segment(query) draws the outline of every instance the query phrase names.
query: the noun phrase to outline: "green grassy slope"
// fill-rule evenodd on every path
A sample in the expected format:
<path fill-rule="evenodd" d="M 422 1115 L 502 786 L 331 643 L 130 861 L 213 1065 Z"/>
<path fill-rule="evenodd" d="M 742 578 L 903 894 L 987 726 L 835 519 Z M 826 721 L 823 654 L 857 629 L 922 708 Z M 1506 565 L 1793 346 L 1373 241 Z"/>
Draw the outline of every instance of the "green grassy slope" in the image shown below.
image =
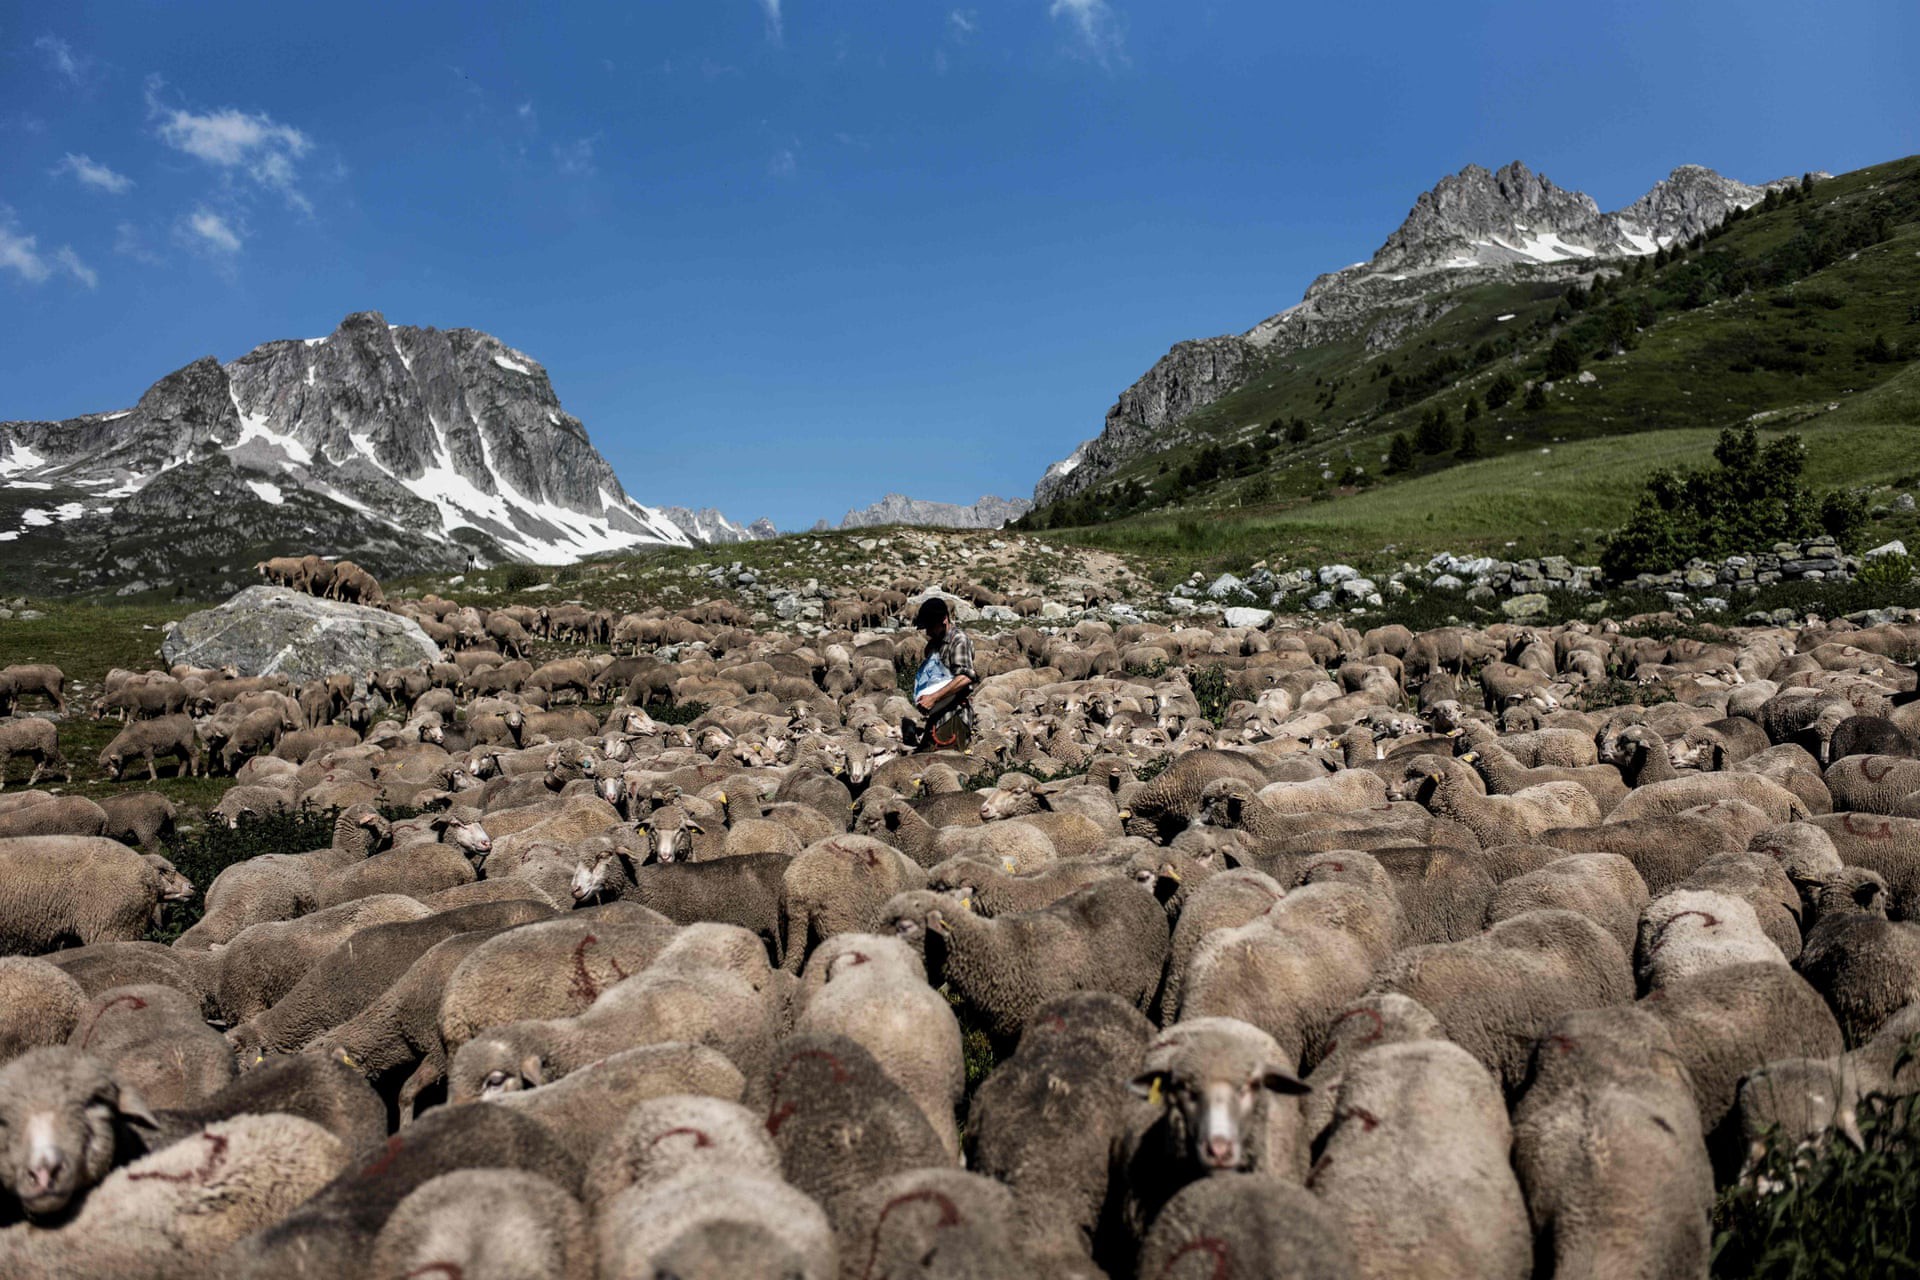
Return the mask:
<path fill-rule="evenodd" d="M 1070 527 L 1070 541 L 1206 564 L 1220 558 L 1357 556 L 1398 549 L 1579 551 L 1623 516 L 1648 470 L 1705 459 L 1718 429 L 1752 419 L 1768 430 L 1799 430 L 1810 446 L 1809 480 L 1819 487 L 1891 483 L 1920 470 L 1920 386 L 1910 372 L 1920 352 L 1920 158 L 1910 158 L 1818 183 L 1807 196 L 1749 212 L 1671 263 L 1636 265 L 1594 299 L 1569 307 L 1562 285 L 1484 285 L 1451 296 L 1452 309 L 1387 352 L 1368 356 L 1357 342 L 1329 344 L 1290 356 L 1180 425 L 1197 440 L 1134 460 L 1102 491 L 1029 517 L 1029 526 Z M 1381 477 L 1390 439 L 1441 409 L 1458 432 L 1470 399 L 1485 405 L 1490 386 L 1503 375 L 1521 387 L 1544 378 L 1547 353 L 1563 337 L 1578 350 L 1585 381 L 1563 375 L 1531 411 L 1521 395 L 1473 423 L 1484 461 L 1421 454 L 1404 475 Z M 1298 445 L 1267 429 L 1274 420 L 1309 422 L 1312 437 Z M 1225 451 L 1216 478 L 1192 476 L 1208 444 Z M 1353 466 L 1366 471 L 1367 485 L 1328 483 Z"/>

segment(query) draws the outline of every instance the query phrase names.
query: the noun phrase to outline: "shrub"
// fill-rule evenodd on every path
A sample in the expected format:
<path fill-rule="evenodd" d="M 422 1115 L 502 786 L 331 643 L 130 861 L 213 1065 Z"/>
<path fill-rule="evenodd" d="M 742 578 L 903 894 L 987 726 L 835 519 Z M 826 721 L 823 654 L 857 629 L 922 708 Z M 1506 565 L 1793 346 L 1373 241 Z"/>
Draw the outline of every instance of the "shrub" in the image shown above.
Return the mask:
<path fill-rule="evenodd" d="M 1809 539 L 1823 532 L 1827 503 L 1817 501 L 1801 481 L 1806 455 L 1799 436 L 1786 436 L 1762 446 L 1752 425 L 1723 430 L 1714 451 L 1714 466 L 1684 471 L 1666 468 L 1653 474 L 1628 521 L 1605 538 L 1601 558 L 1602 571 L 1616 582 L 1640 573 L 1670 570 L 1694 557 L 1710 558 L 1771 546 L 1775 541 Z M 1865 520 L 1863 501 L 1856 520 L 1852 499 L 1829 496 L 1831 518 L 1851 538 Z"/>
<path fill-rule="evenodd" d="M 1518 389 L 1516 382 L 1508 372 L 1502 371 L 1494 377 L 1487 390 L 1486 403 L 1489 409 L 1497 410 L 1508 404 Z"/>
<path fill-rule="evenodd" d="M 1394 434 L 1391 441 L 1386 468 L 1388 472 L 1398 474 L 1409 470 L 1413 467 L 1415 459 L 1413 441 L 1403 432 Z"/>
<path fill-rule="evenodd" d="M 1744 1185 L 1728 1188 L 1715 1207 L 1713 1275 L 1741 1280 L 1782 1280 L 1806 1276 L 1884 1277 L 1913 1275 L 1920 1266 L 1920 1217 L 1913 1210 L 1920 1184 L 1920 1098 L 1868 1098 L 1858 1110 L 1861 1150 L 1834 1136 L 1810 1151 L 1799 1152 L 1773 1140 L 1756 1171 L 1770 1191 Z"/>
<path fill-rule="evenodd" d="M 1529 388 L 1522 406 L 1524 411 L 1531 413 L 1538 413 L 1547 407 L 1547 400 L 1543 383 L 1536 380 Z"/>
<path fill-rule="evenodd" d="M 1217 728 L 1223 725 L 1227 706 L 1232 700 L 1226 671 L 1220 664 L 1213 664 L 1192 673 L 1190 680 L 1195 697 L 1203 716 Z"/>
<path fill-rule="evenodd" d="M 1555 381 L 1573 376 L 1579 372 L 1580 360 L 1579 349 L 1570 337 L 1563 335 L 1555 340 L 1546 357 L 1544 365 L 1545 378 Z"/>
<path fill-rule="evenodd" d="M 510 592 L 525 591 L 543 582 L 544 578 L 540 571 L 529 565 L 514 565 L 507 570 L 503 583 L 506 590 Z"/>
<path fill-rule="evenodd" d="M 1904 554 L 1886 554 L 1866 560 L 1856 578 L 1861 585 L 1872 587 L 1897 587 L 1906 585 L 1914 579 L 1916 566 L 1912 556 Z"/>
<path fill-rule="evenodd" d="M 690 723 L 706 713 L 709 708 L 707 704 L 697 701 L 690 701 L 669 706 L 657 711 L 649 711 L 653 719 L 661 723 L 676 725 L 682 725 Z"/>

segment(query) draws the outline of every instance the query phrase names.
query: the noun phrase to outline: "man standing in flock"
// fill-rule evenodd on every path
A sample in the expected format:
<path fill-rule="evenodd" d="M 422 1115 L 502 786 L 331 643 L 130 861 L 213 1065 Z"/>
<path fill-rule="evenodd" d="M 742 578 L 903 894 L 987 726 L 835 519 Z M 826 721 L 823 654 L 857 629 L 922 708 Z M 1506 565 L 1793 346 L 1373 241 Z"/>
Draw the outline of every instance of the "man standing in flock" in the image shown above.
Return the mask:
<path fill-rule="evenodd" d="M 946 600 L 932 595 L 920 606 L 913 624 L 926 634 L 926 656 L 916 675 L 913 693 L 915 705 L 925 714 L 926 725 L 915 746 L 916 751 L 965 750 L 970 743 L 972 724 L 970 696 L 976 681 L 972 640 L 952 621 Z"/>

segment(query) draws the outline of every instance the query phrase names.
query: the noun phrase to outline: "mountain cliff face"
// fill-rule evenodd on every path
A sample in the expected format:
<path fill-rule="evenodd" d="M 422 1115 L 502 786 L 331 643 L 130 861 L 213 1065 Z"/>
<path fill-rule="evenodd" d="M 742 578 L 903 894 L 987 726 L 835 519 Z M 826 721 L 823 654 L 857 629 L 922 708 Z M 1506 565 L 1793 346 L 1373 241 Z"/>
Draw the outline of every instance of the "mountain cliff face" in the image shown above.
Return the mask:
<path fill-rule="evenodd" d="M 629 497 L 577 418 L 565 412 L 539 362 L 482 331 L 391 326 L 376 312 L 351 314 L 326 338 L 269 342 L 228 365 L 206 357 L 159 380 L 131 409 L 55 422 L 0 422 L 0 541 L 10 542 L 11 579 L 63 589 L 183 587 L 245 580 L 255 559 L 289 550 L 349 555 L 379 573 L 462 566 L 469 558 L 560 563 L 631 547 L 691 544 L 699 535 Z"/>
<path fill-rule="evenodd" d="M 698 543 L 723 544 L 770 539 L 778 536 L 778 531 L 769 519 L 762 517 L 745 526 L 735 523 L 715 508 L 702 508 L 696 511 L 681 507 L 662 508 L 660 514 Z"/>
<path fill-rule="evenodd" d="M 848 512 L 839 525 L 841 530 L 888 525 L 911 525 L 975 529 L 997 529 L 1026 513 L 1033 505 L 1025 499 L 1004 499 L 990 494 L 967 506 L 914 499 L 892 493 L 865 509 Z M 826 527 L 823 520 L 817 528 Z"/>
<path fill-rule="evenodd" d="M 1264 364 L 1305 347 L 1360 336 L 1371 350 L 1387 350 L 1404 332 L 1446 313 L 1451 292 L 1491 281 L 1568 280 L 1592 274 L 1603 264 L 1654 252 L 1717 225 L 1733 208 L 1758 204 L 1770 187 L 1792 183 L 1793 178 L 1753 187 L 1695 165 L 1680 166 L 1627 208 L 1604 214 L 1590 196 L 1561 188 L 1516 160 L 1495 172 L 1471 164 L 1421 195 L 1404 221 L 1368 261 L 1317 277 L 1300 302 L 1240 334 L 1178 344 L 1125 393 L 1107 414 L 1102 432 L 1047 469 L 1034 490 L 1036 506 L 1071 497 L 1100 483 L 1131 457 L 1181 442 L 1180 420 L 1243 386 Z"/>

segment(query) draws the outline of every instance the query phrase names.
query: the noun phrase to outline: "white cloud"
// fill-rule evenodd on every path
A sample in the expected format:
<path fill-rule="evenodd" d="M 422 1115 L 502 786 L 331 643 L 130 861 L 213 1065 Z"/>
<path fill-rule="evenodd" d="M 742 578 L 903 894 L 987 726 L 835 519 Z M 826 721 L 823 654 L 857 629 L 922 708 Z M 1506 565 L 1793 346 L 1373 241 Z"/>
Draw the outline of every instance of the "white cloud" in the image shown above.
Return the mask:
<path fill-rule="evenodd" d="M 949 28 L 956 37 L 963 38 L 970 36 L 978 31 L 977 11 L 954 9 L 948 15 Z"/>
<path fill-rule="evenodd" d="M 120 222 L 116 227 L 115 252 L 147 264 L 159 264 L 162 260 L 159 255 L 149 248 L 141 231 L 132 222 Z"/>
<path fill-rule="evenodd" d="M 147 99 L 150 113 L 159 118 L 157 133 L 165 144 L 226 171 L 243 172 L 260 185 L 277 191 L 290 205 L 305 213 L 312 207 L 298 188 L 295 163 L 311 149 L 311 140 L 297 128 L 277 122 L 264 113 L 250 113 L 231 107 L 203 113 L 163 105 L 157 97 L 162 84 L 155 76 L 148 81 Z"/>
<path fill-rule="evenodd" d="M 1096 62 L 1105 67 L 1127 61 L 1123 48 L 1124 34 L 1120 20 L 1107 0 L 1050 0 L 1048 12 L 1051 19 L 1066 22 L 1071 38 L 1071 47 L 1076 55 Z"/>
<path fill-rule="evenodd" d="M 553 157 L 561 173 L 576 176 L 590 176 L 595 173 L 594 154 L 594 138 L 586 137 L 567 144 L 555 144 L 552 148 Z"/>
<path fill-rule="evenodd" d="M 758 0 L 764 13 L 769 38 L 777 43 L 783 39 L 783 29 L 782 0 Z"/>
<path fill-rule="evenodd" d="M 58 269 L 90 288 L 97 287 L 97 273 L 83 262 L 70 246 L 62 245 L 49 256 L 39 250 L 37 237 L 21 231 L 14 220 L 13 210 L 0 204 L 0 270 L 11 270 L 28 283 L 40 284 L 52 277 Z"/>
<path fill-rule="evenodd" d="M 531 122 L 536 114 L 534 104 L 530 100 L 520 104 L 516 110 L 520 119 Z"/>
<path fill-rule="evenodd" d="M 798 161 L 795 147 L 781 148 L 768 162 L 768 174 L 775 178 L 792 178 L 797 172 Z"/>
<path fill-rule="evenodd" d="M 216 252 L 229 255 L 238 253 L 242 246 L 242 240 L 223 216 L 202 206 L 197 208 L 185 220 L 185 230 L 197 238 L 206 247 Z"/>
<path fill-rule="evenodd" d="M 67 153 L 52 172 L 56 175 L 71 173 L 81 184 L 112 194 L 125 194 L 134 184 L 133 180 L 82 154 Z"/>
<path fill-rule="evenodd" d="M 81 83 L 91 60 L 75 54 L 69 42 L 48 33 L 36 39 L 33 46 L 45 55 L 51 68 L 71 82 L 77 84 Z"/>
<path fill-rule="evenodd" d="M 71 247 L 63 245 L 54 254 L 55 261 L 72 276 L 83 283 L 90 289 L 96 288 L 98 283 L 97 273 L 83 262 Z"/>

